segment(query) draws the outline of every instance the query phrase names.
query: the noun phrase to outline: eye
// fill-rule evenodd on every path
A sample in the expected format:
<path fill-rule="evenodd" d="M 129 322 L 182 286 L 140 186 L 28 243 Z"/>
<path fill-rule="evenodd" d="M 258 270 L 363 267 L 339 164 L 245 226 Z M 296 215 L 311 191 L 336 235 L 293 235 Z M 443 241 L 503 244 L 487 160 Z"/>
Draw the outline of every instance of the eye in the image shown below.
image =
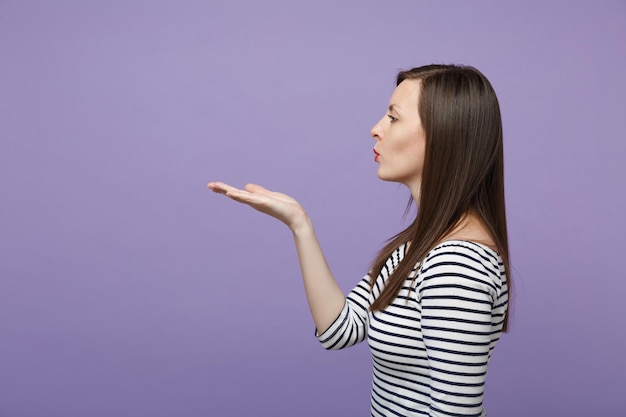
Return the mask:
<path fill-rule="evenodd" d="M 391 124 L 392 123 L 398 120 L 397 118 L 390 114 L 387 115 L 390 120 Z"/>

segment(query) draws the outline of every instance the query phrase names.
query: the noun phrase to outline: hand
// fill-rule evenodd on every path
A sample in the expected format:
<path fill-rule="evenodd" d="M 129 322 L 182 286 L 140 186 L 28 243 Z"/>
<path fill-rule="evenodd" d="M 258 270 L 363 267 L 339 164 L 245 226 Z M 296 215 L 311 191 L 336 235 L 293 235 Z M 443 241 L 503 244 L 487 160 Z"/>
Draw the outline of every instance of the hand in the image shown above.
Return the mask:
<path fill-rule="evenodd" d="M 293 231 L 302 225 L 308 222 L 308 218 L 302 206 L 296 200 L 289 196 L 282 193 L 270 191 L 258 185 L 252 184 L 247 184 L 243 190 L 231 186 L 221 182 L 211 182 L 206 186 L 214 192 L 222 194 L 238 202 L 246 204 L 259 211 L 269 215 L 279 220 L 284 223 Z"/>
<path fill-rule="evenodd" d="M 323 333 L 336 319 L 345 304 L 345 298 L 341 289 L 337 284 L 332 275 L 314 232 L 313 227 L 301 205 L 294 199 L 284 194 L 270 191 L 258 185 L 249 184 L 242 190 L 220 182 L 211 182 L 206 186 L 214 192 L 223 194 L 238 202 L 246 204 L 283 222 L 291 229 L 299 259 L 307 299 L 316 328 Z"/>

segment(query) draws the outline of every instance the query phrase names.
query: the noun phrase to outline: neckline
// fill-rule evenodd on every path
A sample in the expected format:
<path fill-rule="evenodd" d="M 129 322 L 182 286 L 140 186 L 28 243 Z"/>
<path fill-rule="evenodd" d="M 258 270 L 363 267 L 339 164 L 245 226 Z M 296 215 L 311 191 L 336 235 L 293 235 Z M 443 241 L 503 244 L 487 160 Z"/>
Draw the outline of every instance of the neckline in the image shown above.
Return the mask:
<path fill-rule="evenodd" d="M 451 243 L 461 243 L 470 244 L 478 247 L 488 252 L 497 256 L 497 257 L 501 257 L 501 254 L 496 250 L 482 243 L 470 240 L 462 239 L 451 239 L 445 240 L 440 242 L 433 247 L 433 249 L 437 248 L 443 245 Z M 402 251 L 405 255 L 410 245 L 410 242 L 406 242 L 401 245 L 404 249 Z"/>
<path fill-rule="evenodd" d="M 460 242 L 462 243 L 471 244 L 477 246 L 484 250 L 496 255 L 499 257 L 501 256 L 499 252 L 491 247 L 486 245 L 485 244 L 470 240 L 462 239 L 449 239 L 451 240 L 446 240 L 439 243 L 434 247 L 438 247 L 448 243 Z"/>

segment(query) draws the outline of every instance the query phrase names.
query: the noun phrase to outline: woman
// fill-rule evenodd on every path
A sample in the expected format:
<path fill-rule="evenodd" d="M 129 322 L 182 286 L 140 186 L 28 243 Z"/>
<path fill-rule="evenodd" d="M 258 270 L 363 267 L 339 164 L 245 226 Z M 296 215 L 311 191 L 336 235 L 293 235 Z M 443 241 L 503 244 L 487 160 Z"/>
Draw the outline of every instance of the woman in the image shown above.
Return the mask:
<path fill-rule="evenodd" d="M 371 416 L 484 416 L 483 395 L 488 360 L 502 331 L 506 331 L 509 281 L 508 250 L 504 200 L 502 127 L 497 98 L 488 80 L 475 68 L 449 65 L 431 65 L 400 72 L 385 115 L 371 130 L 379 178 L 407 185 L 418 208 L 416 218 L 410 226 L 390 240 L 374 261 L 370 273 L 345 297 L 332 276 L 314 233 L 311 222 L 303 208 L 291 197 L 250 184 L 241 190 L 222 183 L 210 182 L 208 188 L 281 220 L 293 232 L 308 302 L 320 341 L 326 349 L 341 349 L 367 339 L 373 356 Z"/>

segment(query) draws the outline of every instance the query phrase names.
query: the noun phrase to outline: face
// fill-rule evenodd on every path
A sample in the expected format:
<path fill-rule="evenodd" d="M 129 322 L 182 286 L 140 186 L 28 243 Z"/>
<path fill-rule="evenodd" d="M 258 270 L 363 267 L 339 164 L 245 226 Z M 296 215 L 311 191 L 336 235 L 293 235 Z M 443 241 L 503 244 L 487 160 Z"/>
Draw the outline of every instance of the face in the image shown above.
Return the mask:
<path fill-rule="evenodd" d="M 416 198 L 419 193 L 424 160 L 426 139 L 418 112 L 418 100 L 420 92 L 420 80 L 404 80 L 396 88 L 391 97 L 387 111 L 381 120 L 372 128 L 371 133 L 376 142 L 374 148 L 375 160 L 379 165 L 377 176 L 383 180 L 397 182 L 407 185 Z"/>

